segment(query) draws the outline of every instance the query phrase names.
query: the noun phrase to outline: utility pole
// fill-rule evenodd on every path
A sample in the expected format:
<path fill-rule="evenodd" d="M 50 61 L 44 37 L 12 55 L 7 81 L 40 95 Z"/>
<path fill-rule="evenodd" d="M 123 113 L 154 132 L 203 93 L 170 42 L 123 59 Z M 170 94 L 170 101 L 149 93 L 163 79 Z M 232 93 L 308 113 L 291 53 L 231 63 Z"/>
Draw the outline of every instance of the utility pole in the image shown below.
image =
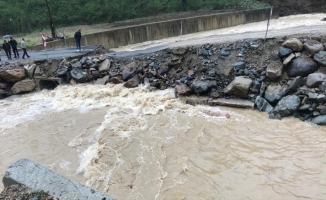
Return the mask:
<path fill-rule="evenodd" d="M 50 21 L 50 26 L 51 30 L 52 38 L 56 38 L 56 34 L 54 24 L 53 23 L 51 11 L 49 7 L 48 0 L 45 0 L 46 2 L 47 7 Z"/>

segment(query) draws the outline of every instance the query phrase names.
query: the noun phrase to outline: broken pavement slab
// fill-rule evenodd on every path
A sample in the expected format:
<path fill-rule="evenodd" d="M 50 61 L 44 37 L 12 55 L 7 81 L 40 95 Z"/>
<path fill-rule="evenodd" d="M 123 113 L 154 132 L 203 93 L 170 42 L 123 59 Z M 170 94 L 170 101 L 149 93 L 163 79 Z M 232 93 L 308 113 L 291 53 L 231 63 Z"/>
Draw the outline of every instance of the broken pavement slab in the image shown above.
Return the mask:
<path fill-rule="evenodd" d="M 39 164 L 27 159 L 22 159 L 14 163 L 7 169 L 3 178 L 3 183 L 5 187 L 15 184 L 21 184 L 33 189 L 42 191 L 46 192 L 50 195 L 57 197 L 61 200 L 110 200 L 114 200 L 114 198 L 102 193 L 96 191 L 79 183 L 62 176 Z"/>
<path fill-rule="evenodd" d="M 252 102 L 248 100 L 238 99 L 224 99 L 220 98 L 222 99 L 216 99 L 208 101 L 208 105 L 213 106 L 225 106 L 232 107 L 243 108 L 247 108 L 254 109 L 255 104 Z"/>

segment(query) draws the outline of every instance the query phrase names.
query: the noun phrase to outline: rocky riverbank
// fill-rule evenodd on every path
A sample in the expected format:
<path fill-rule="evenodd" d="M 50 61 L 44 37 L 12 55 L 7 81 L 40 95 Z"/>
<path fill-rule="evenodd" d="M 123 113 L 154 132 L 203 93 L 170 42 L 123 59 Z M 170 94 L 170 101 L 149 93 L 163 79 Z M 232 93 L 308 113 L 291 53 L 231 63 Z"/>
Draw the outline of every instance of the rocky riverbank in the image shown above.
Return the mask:
<path fill-rule="evenodd" d="M 207 96 L 211 99 L 224 98 L 235 98 L 246 99 L 254 102 L 258 110 L 268 112 L 271 118 L 276 118 L 280 119 L 287 116 L 294 116 L 304 121 L 309 121 L 321 125 L 326 125 L 326 53 L 325 49 L 326 37 L 322 35 L 317 37 L 302 36 L 296 38 L 290 37 L 268 39 L 265 43 L 262 39 L 247 39 L 225 44 L 207 44 L 197 47 L 189 47 L 169 49 L 146 55 L 121 58 L 103 55 L 87 56 L 75 59 L 52 60 L 38 63 L 26 63 L 2 64 L 0 72 L 0 97 L 4 98 L 11 95 L 32 91 L 35 87 L 34 79 L 38 77 L 47 78 L 57 78 L 68 84 L 88 83 L 101 84 L 123 84 L 128 88 L 136 87 L 140 84 L 148 84 L 153 88 L 158 89 L 175 88 L 175 96 L 179 97 L 192 94 Z M 47 81 L 41 87 L 50 89 L 56 87 L 58 83 Z"/>
<path fill-rule="evenodd" d="M 36 191 L 27 187 L 23 185 L 15 184 L 17 185 L 12 185 L 9 187 L 5 188 L 0 194 L 0 200 L 11 200 L 15 199 L 20 200 L 58 200 L 58 199 L 50 195 L 49 195 L 43 191 Z"/>

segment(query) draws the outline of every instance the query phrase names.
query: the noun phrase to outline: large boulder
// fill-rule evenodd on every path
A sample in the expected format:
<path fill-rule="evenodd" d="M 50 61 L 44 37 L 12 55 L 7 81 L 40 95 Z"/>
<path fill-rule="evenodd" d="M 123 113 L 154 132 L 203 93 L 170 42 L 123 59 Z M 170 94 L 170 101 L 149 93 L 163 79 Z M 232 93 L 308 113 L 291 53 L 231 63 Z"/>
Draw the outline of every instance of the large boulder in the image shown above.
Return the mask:
<path fill-rule="evenodd" d="M 319 52 L 324 50 L 324 48 L 323 44 L 315 40 L 308 40 L 308 41 L 304 43 L 304 49 L 311 54 L 314 55 Z"/>
<path fill-rule="evenodd" d="M 272 104 L 276 104 L 284 95 L 286 92 L 287 88 L 285 88 L 278 84 L 270 84 L 267 88 L 265 92 L 264 98 L 270 103 Z"/>
<path fill-rule="evenodd" d="M 322 115 L 318 116 L 314 118 L 313 118 L 311 122 L 318 125 L 326 125 L 326 115 Z"/>
<path fill-rule="evenodd" d="M 12 88 L 11 87 L 11 92 L 14 94 L 18 94 L 24 92 L 29 92 L 33 90 L 34 90 L 34 89 L 36 85 L 34 81 L 34 80 L 29 79 L 25 79 L 25 80 L 20 81 L 14 84 Z"/>
<path fill-rule="evenodd" d="M 99 68 L 100 73 L 101 72 L 105 72 L 110 70 L 111 64 L 110 60 L 109 59 L 105 59 L 101 64 Z"/>
<path fill-rule="evenodd" d="M 252 80 L 250 79 L 248 79 L 242 76 L 238 76 L 224 89 L 224 93 L 234 95 L 241 98 L 247 98 L 248 92 L 250 87 L 252 83 Z"/>
<path fill-rule="evenodd" d="M 255 104 L 258 110 L 263 111 L 269 113 L 273 111 L 273 107 L 263 98 L 261 96 L 257 96 L 256 101 L 255 99 Z"/>
<path fill-rule="evenodd" d="M 283 69 L 283 64 L 279 61 L 270 61 L 268 65 L 267 66 L 266 74 L 268 78 L 272 79 L 276 79 L 280 77 L 282 75 Z"/>
<path fill-rule="evenodd" d="M 324 67 L 326 67 L 326 51 L 322 51 L 318 52 L 318 53 L 314 55 L 314 60 L 320 65 Z"/>
<path fill-rule="evenodd" d="M 77 68 L 75 68 L 71 70 L 71 75 L 73 79 L 77 82 L 82 83 L 87 82 L 88 78 L 87 80 L 87 73 L 81 69 Z"/>
<path fill-rule="evenodd" d="M 124 85 L 124 87 L 128 88 L 132 88 L 136 87 L 141 83 L 141 79 L 140 79 L 139 75 L 135 75 L 135 76 L 127 81 Z"/>
<path fill-rule="evenodd" d="M 326 79 L 326 75 L 323 73 L 313 73 L 309 75 L 308 74 L 306 85 L 309 87 L 317 87 Z"/>
<path fill-rule="evenodd" d="M 217 86 L 217 82 L 214 80 L 207 80 L 203 81 L 194 81 L 191 86 L 191 88 L 194 92 L 198 94 L 200 93 L 204 93 L 209 91 L 209 89 L 213 88 L 211 87 L 215 87 Z"/>
<path fill-rule="evenodd" d="M 293 51 L 291 49 L 283 47 L 279 47 L 278 52 L 279 57 L 283 59 L 284 58 L 288 57 Z"/>
<path fill-rule="evenodd" d="M 276 106 L 273 111 L 273 114 L 279 118 L 282 118 L 290 115 L 295 111 L 297 110 L 300 104 L 300 99 L 298 96 L 294 95 L 288 95 L 290 96 L 286 96 L 281 99 Z"/>
<path fill-rule="evenodd" d="M 34 73 L 36 68 L 36 64 L 31 64 L 33 65 L 25 65 L 24 67 L 26 71 L 29 78 L 34 78 Z"/>
<path fill-rule="evenodd" d="M 292 77 L 297 76 L 307 76 L 312 73 L 318 70 L 318 65 L 311 59 L 307 57 L 301 57 L 294 59 L 288 67 L 287 74 L 288 72 L 288 76 Z"/>
<path fill-rule="evenodd" d="M 189 87 L 185 84 L 179 84 L 175 86 L 175 95 L 176 97 L 186 95 L 190 93 L 191 92 L 191 88 Z"/>
<path fill-rule="evenodd" d="M 0 70 L 0 79 L 6 81 L 6 82 L 15 83 L 23 79 L 24 79 L 25 75 L 25 71 L 24 68 L 15 68 L 17 69 L 5 70 Z"/>
<path fill-rule="evenodd" d="M 291 50 L 296 52 L 298 51 L 302 51 L 303 49 L 303 45 L 300 40 L 299 40 L 295 38 L 291 38 L 287 40 L 282 44 L 283 47 L 291 49 Z"/>

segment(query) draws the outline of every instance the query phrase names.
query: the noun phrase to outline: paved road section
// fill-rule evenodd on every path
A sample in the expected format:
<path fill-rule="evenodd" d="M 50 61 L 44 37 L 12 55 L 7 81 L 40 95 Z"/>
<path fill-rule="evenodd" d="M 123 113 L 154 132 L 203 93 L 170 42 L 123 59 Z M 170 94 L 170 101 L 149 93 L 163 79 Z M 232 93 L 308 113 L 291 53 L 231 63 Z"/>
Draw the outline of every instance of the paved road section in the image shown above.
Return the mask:
<path fill-rule="evenodd" d="M 232 42 L 248 38 L 264 38 L 265 34 L 265 31 L 259 31 L 257 32 L 251 32 L 232 34 L 215 35 L 204 37 L 185 40 L 180 40 L 180 37 L 171 38 L 164 40 L 164 41 L 146 45 L 142 45 L 140 49 L 137 49 L 133 51 L 125 51 L 110 53 L 106 54 L 109 56 L 116 57 L 123 57 L 136 56 L 151 53 L 165 49 L 183 46 L 193 46 L 205 44 L 210 43 L 221 43 Z M 277 30 L 272 30 L 268 32 L 268 37 L 266 38 L 279 37 L 291 35 L 305 35 L 309 36 L 326 35 L 326 25 L 319 25 L 317 26 L 303 26 Z"/>
<path fill-rule="evenodd" d="M 46 52 L 45 50 L 39 51 L 28 51 L 28 55 L 31 57 L 27 59 L 36 60 L 43 60 L 48 58 L 50 59 L 57 58 L 70 57 L 81 56 L 90 52 L 91 52 L 100 47 L 99 45 L 95 45 L 91 46 L 83 46 L 81 51 L 77 51 L 75 47 L 62 47 L 54 49 L 48 49 Z M 22 57 L 23 53 L 22 51 L 19 51 L 20 57 L 20 59 L 15 59 L 12 53 L 12 60 L 8 60 L 3 50 L 1 50 L 0 53 L 1 62 L 10 62 L 23 61 Z"/>

